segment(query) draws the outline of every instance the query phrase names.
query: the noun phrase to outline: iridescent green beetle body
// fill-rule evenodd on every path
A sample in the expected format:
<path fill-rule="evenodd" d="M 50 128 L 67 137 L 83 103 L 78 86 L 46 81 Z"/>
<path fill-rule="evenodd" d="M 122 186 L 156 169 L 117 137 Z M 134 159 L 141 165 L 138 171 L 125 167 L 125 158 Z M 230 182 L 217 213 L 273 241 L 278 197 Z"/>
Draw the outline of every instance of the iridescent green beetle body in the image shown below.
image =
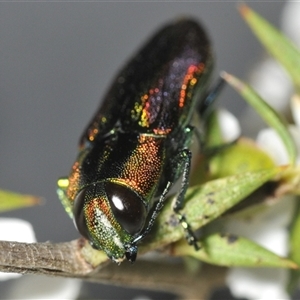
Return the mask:
<path fill-rule="evenodd" d="M 78 229 L 83 236 L 88 239 L 95 248 L 103 250 L 113 261 L 120 262 L 126 256 L 128 260 L 134 261 L 137 253 L 137 243 L 149 232 L 171 186 L 183 173 L 182 186 L 174 209 L 180 210 L 187 186 L 191 155 L 189 150 L 193 129 L 190 125 L 191 118 L 206 94 L 206 89 L 212 69 L 213 61 L 210 43 L 203 29 L 193 20 L 183 20 L 168 25 L 155 34 L 150 40 L 119 73 L 104 99 L 103 103 L 80 139 L 80 151 L 68 178 L 60 179 L 58 194 L 69 215 L 73 218 Z"/>

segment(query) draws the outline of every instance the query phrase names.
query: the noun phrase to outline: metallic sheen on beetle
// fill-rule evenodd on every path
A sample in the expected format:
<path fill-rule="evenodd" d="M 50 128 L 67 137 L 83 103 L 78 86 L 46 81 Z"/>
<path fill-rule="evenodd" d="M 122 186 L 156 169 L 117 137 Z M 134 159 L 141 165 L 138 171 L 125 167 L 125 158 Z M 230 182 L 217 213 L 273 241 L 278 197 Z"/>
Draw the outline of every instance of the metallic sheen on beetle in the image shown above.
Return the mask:
<path fill-rule="evenodd" d="M 209 78 L 213 68 L 213 58 L 210 42 L 204 30 L 194 20 L 184 19 L 168 24 L 157 32 L 133 57 L 118 74 L 104 97 L 101 105 L 82 135 L 79 144 L 79 153 L 68 177 L 59 179 L 58 184 L 58 195 L 69 216 L 73 218 L 79 232 L 97 249 L 102 250 L 115 262 L 121 262 L 125 257 L 131 262 L 135 261 L 138 249 L 138 243 L 149 233 L 171 187 L 176 181 L 181 180 L 181 185 L 173 210 L 179 214 L 184 204 L 184 197 L 188 184 L 191 156 L 190 145 L 194 130 L 191 124 L 192 117 L 206 97 Z M 195 240 L 191 231 L 188 231 L 189 243 L 194 244 Z"/>

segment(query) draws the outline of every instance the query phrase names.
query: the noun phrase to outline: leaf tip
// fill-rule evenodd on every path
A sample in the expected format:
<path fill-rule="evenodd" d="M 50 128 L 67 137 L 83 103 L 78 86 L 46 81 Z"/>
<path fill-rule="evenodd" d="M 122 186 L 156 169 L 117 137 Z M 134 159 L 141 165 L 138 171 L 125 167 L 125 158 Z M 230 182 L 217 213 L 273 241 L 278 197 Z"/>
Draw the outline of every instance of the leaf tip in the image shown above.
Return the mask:
<path fill-rule="evenodd" d="M 221 71 L 220 73 L 220 77 L 223 78 L 228 84 L 230 81 L 231 79 L 232 81 L 233 75 L 230 75 L 232 74 L 225 72 L 227 71 Z"/>
<path fill-rule="evenodd" d="M 44 205 L 46 203 L 46 199 L 43 197 L 32 195 L 25 195 L 25 199 L 28 201 L 26 201 L 29 206 L 42 205 Z"/>
<path fill-rule="evenodd" d="M 46 198 L 37 196 L 32 196 L 32 203 L 35 205 L 44 205 L 46 202 Z"/>
<path fill-rule="evenodd" d="M 287 260 L 287 266 L 291 269 L 295 270 L 299 270 L 299 265 L 293 261 L 291 260 Z"/>
<path fill-rule="evenodd" d="M 234 76 L 224 71 L 223 70 L 220 74 L 221 77 L 230 85 L 239 92 L 242 92 L 244 90 L 245 86 L 243 82 Z"/>
<path fill-rule="evenodd" d="M 249 14 L 251 11 L 251 9 L 244 3 L 242 3 L 238 5 L 238 9 L 242 17 L 246 19 Z"/>

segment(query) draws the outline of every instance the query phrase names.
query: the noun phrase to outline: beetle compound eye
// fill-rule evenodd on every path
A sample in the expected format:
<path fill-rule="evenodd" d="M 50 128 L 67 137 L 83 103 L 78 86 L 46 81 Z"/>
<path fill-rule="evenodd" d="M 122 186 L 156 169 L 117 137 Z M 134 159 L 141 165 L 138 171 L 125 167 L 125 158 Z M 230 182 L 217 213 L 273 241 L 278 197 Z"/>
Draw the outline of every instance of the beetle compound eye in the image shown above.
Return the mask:
<path fill-rule="evenodd" d="M 89 239 L 88 229 L 86 223 L 84 215 L 84 207 L 87 191 L 88 188 L 85 188 L 79 192 L 75 199 L 74 204 L 74 211 L 73 209 L 74 217 L 74 221 L 77 228 L 81 235 L 88 239 Z"/>
<path fill-rule="evenodd" d="M 105 185 L 105 190 L 113 213 L 116 219 L 123 228 L 130 234 L 135 234 L 141 231 L 144 225 L 147 213 L 146 208 L 140 197 L 134 192 L 130 189 L 123 186 L 115 183 L 107 182 Z"/>

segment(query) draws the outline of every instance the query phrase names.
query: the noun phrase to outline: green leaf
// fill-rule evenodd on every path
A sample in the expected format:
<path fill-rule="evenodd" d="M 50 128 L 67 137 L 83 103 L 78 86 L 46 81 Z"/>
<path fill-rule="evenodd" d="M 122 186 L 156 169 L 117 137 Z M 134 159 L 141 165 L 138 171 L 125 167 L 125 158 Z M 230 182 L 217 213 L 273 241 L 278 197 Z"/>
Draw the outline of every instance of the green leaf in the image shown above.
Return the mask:
<path fill-rule="evenodd" d="M 289 157 L 290 164 L 295 165 L 297 155 L 297 151 L 296 146 L 290 133 L 287 127 L 287 123 L 280 114 L 279 114 L 267 103 L 248 85 L 242 81 L 230 74 L 223 72 L 221 76 L 250 104 L 256 111 L 266 123 L 276 131 L 282 140 L 285 146 L 288 153 Z"/>
<path fill-rule="evenodd" d="M 292 224 L 291 223 L 290 236 L 290 258 L 294 261 L 299 265 L 300 265 L 300 250 L 299 252 L 300 246 L 300 202 L 297 202 Z M 300 279 L 300 274 L 299 270 L 295 271 L 291 271 L 290 278 L 288 286 L 288 290 L 292 293 L 297 288 L 299 279 Z"/>
<path fill-rule="evenodd" d="M 251 140 L 241 138 L 233 145 L 222 150 L 210 160 L 209 169 L 213 178 L 219 178 L 228 176 L 244 172 L 265 169 L 275 167 L 275 164 L 271 158 L 263 151 Z"/>
<path fill-rule="evenodd" d="M 277 167 L 257 171 L 245 172 L 228 177 L 211 181 L 199 186 L 192 187 L 187 190 L 184 208 L 180 212 L 185 216 L 192 229 L 195 230 L 201 227 L 215 219 L 221 215 L 230 208 L 242 200 L 251 193 L 266 182 L 274 177 L 281 172 L 282 168 Z M 164 206 L 162 211 L 159 215 L 157 220 L 155 229 L 149 234 L 150 239 L 143 251 L 160 247 L 176 241 L 182 238 L 184 234 L 182 226 L 178 223 L 178 219 L 171 207 L 171 201 L 168 201 Z"/>
<path fill-rule="evenodd" d="M 241 5 L 239 10 L 241 14 L 250 27 L 253 32 L 260 41 L 266 48 L 269 53 L 274 56 L 277 61 L 280 62 L 290 75 L 294 83 L 299 91 L 300 85 L 300 52 L 294 44 L 286 37 L 258 14 L 245 5 Z"/>
<path fill-rule="evenodd" d="M 234 266 L 253 267 L 273 267 L 290 268 L 295 269 L 299 266 L 294 262 L 286 258 L 281 257 L 266 249 L 252 241 L 242 237 L 235 236 L 235 235 L 215 233 L 205 237 L 201 241 L 202 248 L 197 252 L 184 241 L 180 241 L 174 245 L 173 253 L 180 256 L 185 255 L 191 256 L 205 262 L 222 266 L 226 266 L 230 267 Z"/>
<path fill-rule="evenodd" d="M 17 193 L 12 192 L 10 191 L 0 190 L 0 212 L 22 208 L 31 206 L 36 205 L 41 203 L 41 198 L 35 196 L 29 195 L 25 195 Z"/>

